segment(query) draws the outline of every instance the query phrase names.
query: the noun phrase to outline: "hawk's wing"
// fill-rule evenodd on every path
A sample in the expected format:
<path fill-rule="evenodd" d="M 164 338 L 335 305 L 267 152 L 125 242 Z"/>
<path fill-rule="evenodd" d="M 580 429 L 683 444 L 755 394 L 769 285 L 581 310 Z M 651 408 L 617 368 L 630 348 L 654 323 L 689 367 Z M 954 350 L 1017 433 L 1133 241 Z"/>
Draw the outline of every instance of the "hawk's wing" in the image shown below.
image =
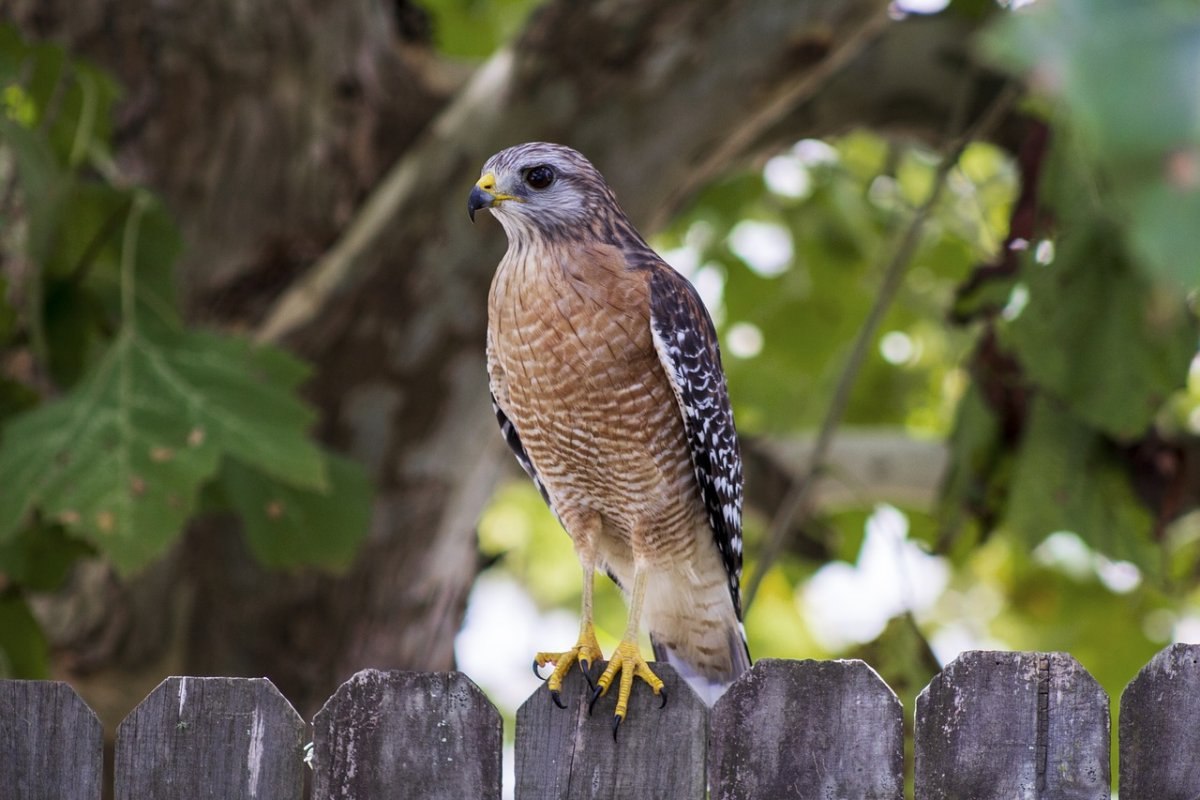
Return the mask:
<path fill-rule="evenodd" d="M 523 446 L 519 435 L 515 427 L 502 408 L 493 393 L 491 397 L 493 410 L 498 422 L 505 441 L 514 454 L 521 467 L 532 480 L 545 502 L 553 509 L 547 491 Z"/>
<path fill-rule="evenodd" d="M 743 485 L 741 457 L 715 330 L 709 315 L 692 284 L 663 262 L 650 267 L 651 330 L 656 351 L 672 386 L 686 430 L 692 463 L 717 546 L 729 577 L 730 590 L 737 616 L 741 619 L 740 582 L 743 550 L 741 520 Z"/>
<path fill-rule="evenodd" d="M 518 431 L 507 415 L 502 404 L 502 400 L 507 401 L 507 387 L 503 373 L 498 367 L 493 356 L 491 333 L 489 329 L 486 342 L 486 357 L 489 376 L 489 385 L 492 408 L 506 443 L 525 472 L 533 482 L 547 505 L 554 510 L 547 491 L 521 441 Z"/>

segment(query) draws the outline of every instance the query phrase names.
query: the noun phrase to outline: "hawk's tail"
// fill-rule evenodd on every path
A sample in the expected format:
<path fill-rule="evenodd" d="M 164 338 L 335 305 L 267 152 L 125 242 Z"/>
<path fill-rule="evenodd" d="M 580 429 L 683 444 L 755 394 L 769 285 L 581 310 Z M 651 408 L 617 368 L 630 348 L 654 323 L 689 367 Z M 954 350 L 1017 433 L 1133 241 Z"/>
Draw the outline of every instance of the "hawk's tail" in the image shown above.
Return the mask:
<path fill-rule="evenodd" d="M 656 661 L 669 663 L 710 708 L 737 678 L 750 668 L 750 658 L 743 625 L 739 622 L 732 622 L 712 631 L 706 638 L 720 637 L 724 641 L 710 642 L 718 645 L 717 664 L 704 657 L 699 658 L 692 648 L 680 647 L 669 643 L 652 631 L 650 636 Z M 720 657 L 727 653 L 727 658 Z"/>

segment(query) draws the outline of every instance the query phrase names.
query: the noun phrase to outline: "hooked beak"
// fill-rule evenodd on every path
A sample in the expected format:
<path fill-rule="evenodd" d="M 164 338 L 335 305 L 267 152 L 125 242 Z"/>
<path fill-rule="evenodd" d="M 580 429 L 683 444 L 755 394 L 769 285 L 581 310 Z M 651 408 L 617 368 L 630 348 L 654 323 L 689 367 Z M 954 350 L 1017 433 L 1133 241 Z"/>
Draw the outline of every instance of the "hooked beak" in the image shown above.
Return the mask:
<path fill-rule="evenodd" d="M 469 217 L 473 223 L 475 216 L 475 212 L 480 209 L 491 207 L 496 198 L 490 193 L 483 189 L 477 184 L 470 193 L 467 204 Z"/>
<path fill-rule="evenodd" d="M 483 208 L 492 208 L 498 205 L 503 201 L 511 201 L 524 202 L 522 198 L 496 191 L 496 182 L 494 174 L 490 172 L 481 177 L 471 192 L 468 199 L 468 212 L 470 219 L 474 221 L 476 211 Z"/>

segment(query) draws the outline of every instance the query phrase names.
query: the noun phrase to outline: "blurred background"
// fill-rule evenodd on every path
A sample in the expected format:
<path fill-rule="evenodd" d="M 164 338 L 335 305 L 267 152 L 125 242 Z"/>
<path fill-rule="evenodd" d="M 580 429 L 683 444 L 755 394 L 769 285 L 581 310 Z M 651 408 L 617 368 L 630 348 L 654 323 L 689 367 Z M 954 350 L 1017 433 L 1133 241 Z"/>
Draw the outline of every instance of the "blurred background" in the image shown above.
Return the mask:
<path fill-rule="evenodd" d="M 534 651 L 568 646 L 576 634 L 581 580 L 570 544 L 503 444 L 489 407 L 483 352 L 486 290 L 506 241 L 492 218 L 469 225 L 464 203 L 486 157 L 507 145 L 538 138 L 572 145 L 594 160 L 651 243 L 698 287 L 718 326 L 747 468 L 747 632 L 755 658 L 866 658 L 911 708 L 914 695 L 949 660 L 970 647 L 1070 651 L 1114 696 L 1165 643 L 1200 640 L 1200 299 L 1200 16 L 1191 2 L 881 0 L 512 0 L 207 0 L 0 0 L 0 675 L 68 679 L 110 730 L 167 674 L 268 676 L 306 717 L 358 668 L 464 669 L 508 716 L 538 684 L 528 668 Z M 624 605 L 612 585 L 598 580 L 597 625 L 606 651 L 624 629 Z"/>

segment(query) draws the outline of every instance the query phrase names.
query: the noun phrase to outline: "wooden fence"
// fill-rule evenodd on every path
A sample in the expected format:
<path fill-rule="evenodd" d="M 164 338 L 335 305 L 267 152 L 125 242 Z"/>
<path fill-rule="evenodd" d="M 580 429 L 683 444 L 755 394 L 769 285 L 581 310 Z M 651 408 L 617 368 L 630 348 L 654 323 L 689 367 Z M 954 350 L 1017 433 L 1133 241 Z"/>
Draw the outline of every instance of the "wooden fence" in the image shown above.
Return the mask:
<path fill-rule="evenodd" d="M 872 668 L 860 661 L 788 661 L 763 659 L 709 711 L 665 665 L 657 668 L 672 697 L 663 711 L 646 691 L 635 691 L 628 720 L 614 742 L 608 714 L 587 715 L 583 675 L 573 672 L 562 694 L 569 708 L 556 709 L 543 686 L 517 712 L 515 798 L 704 799 L 709 784 L 712 798 L 811 798 L 815 800 L 901 800 L 904 792 L 903 708 Z M 176 677 L 165 680 L 119 726 L 115 754 L 116 800 L 300 800 L 309 768 L 313 800 L 392 798 L 500 798 L 501 792 L 502 718 L 477 687 L 462 674 L 362 671 L 342 685 L 308 726 L 268 680 Z M 1109 800 L 1110 699 L 1078 662 L 1065 653 L 965 652 L 933 679 L 917 699 L 915 713 L 915 788 L 917 800 Z M 96 716 L 66 684 L 54 682 L 0 681 L 0 798 L 7 800 L 99 800 L 102 780 L 102 731 Z M 1174 645 L 1157 654 L 1121 695 L 1120 735 L 1120 800 L 1198 800 L 1200 791 L 1200 645 Z"/>

